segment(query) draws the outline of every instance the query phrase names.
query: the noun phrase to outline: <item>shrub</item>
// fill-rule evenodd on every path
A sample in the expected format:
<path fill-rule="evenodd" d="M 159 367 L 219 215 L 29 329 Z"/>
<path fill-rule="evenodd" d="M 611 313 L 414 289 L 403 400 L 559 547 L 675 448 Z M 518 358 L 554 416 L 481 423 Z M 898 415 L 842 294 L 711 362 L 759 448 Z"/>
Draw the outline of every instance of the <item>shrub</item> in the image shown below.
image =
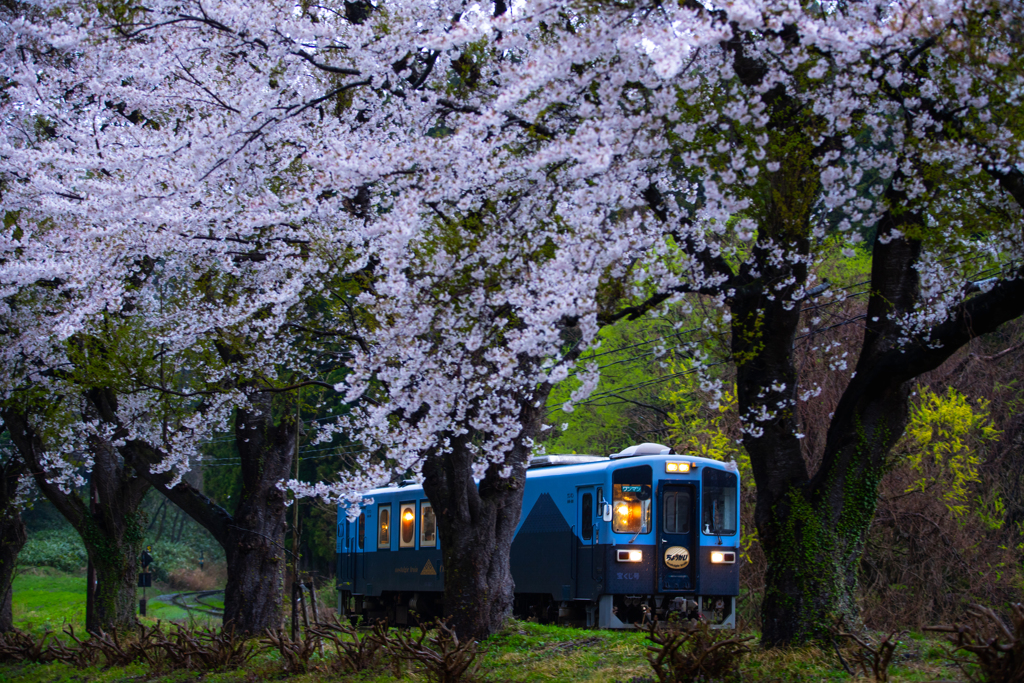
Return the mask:
<path fill-rule="evenodd" d="M 460 641 L 454 630 L 442 619 L 418 625 L 419 635 L 413 635 L 412 631 L 398 630 L 391 633 L 383 622 L 378 622 L 373 629 L 373 636 L 395 657 L 423 666 L 426 679 L 432 683 L 458 683 L 473 679 L 479 666 L 477 659 L 483 652 L 475 641 Z"/>
<path fill-rule="evenodd" d="M 338 664 L 336 668 L 343 672 L 356 673 L 379 666 L 383 659 L 383 642 L 371 634 L 360 635 L 356 628 L 346 620 L 339 620 L 337 615 L 331 615 L 331 620 L 320 623 L 309 631 L 334 645 Z"/>
<path fill-rule="evenodd" d="M 949 633 L 953 650 L 947 653 L 972 683 L 1024 683 L 1024 604 L 1019 603 L 1011 606 L 1011 622 L 1008 626 L 993 610 L 977 605 L 969 611 L 966 623 L 928 627 L 924 630 Z"/>
<path fill-rule="evenodd" d="M 646 627 L 647 637 L 653 644 L 647 647 L 647 658 L 660 683 L 689 683 L 695 681 L 731 681 L 739 679 L 739 658 L 750 649 L 744 644 L 754 636 L 739 638 L 719 630 L 712 630 L 705 621 L 687 622 L 659 622 L 655 620 Z"/>
<path fill-rule="evenodd" d="M 182 568 L 171 572 L 166 580 L 171 587 L 188 591 L 203 591 L 212 590 L 224 585 L 226 581 L 226 571 L 224 565 L 219 564 L 212 566 L 208 566 L 201 570 L 197 568 Z"/>
<path fill-rule="evenodd" d="M 901 644 L 899 638 L 906 635 L 907 631 L 892 631 L 881 639 L 877 644 L 865 634 L 859 634 L 847 631 L 841 620 L 832 629 L 832 636 L 846 639 L 855 643 L 856 648 L 852 657 L 853 661 L 865 677 L 872 676 L 877 683 L 887 683 L 889 679 L 888 667 L 891 663 L 896 648 Z M 844 668 L 853 675 L 839 651 L 837 646 L 836 651 Z"/>
<path fill-rule="evenodd" d="M 18 557 L 19 564 L 30 566 L 49 566 L 65 572 L 72 573 L 77 572 L 86 567 L 88 560 L 85 548 L 79 536 L 75 533 L 68 533 L 64 531 L 47 530 L 32 534 L 28 539 Z"/>

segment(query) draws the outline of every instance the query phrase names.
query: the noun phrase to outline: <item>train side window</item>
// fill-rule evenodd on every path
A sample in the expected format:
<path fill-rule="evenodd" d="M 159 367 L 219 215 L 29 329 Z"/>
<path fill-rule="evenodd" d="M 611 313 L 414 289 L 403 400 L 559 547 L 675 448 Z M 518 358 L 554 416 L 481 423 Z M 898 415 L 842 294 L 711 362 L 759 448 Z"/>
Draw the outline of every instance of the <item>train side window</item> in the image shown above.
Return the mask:
<path fill-rule="evenodd" d="M 415 547 L 416 538 L 415 534 L 416 520 L 415 503 L 400 503 L 400 529 L 399 548 L 411 548 Z"/>
<path fill-rule="evenodd" d="M 582 497 L 581 501 L 582 511 L 581 509 L 582 519 L 582 536 L 583 540 L 591 540 L 593 536 L 593 497 L 591 493 L 585 493 Z"/>
<path fill-rule="evenodd" d="M 364 549 L 365 535 L 366 517 L 365 513 L 360 513 L 358 520 L 358 547 L 360 550 Z"/>
<path fill-rule="evenodd" d="M 436 519 L 430 503 L 423 502 L 421 506 L 420 548 L 436 546 Z"/>
<path fill-rule="evenodd" d="M 734 535 L 737 531 L 737 515 L 738 479 L 736 475 L 730 472 L 708 468 L 704 472 L 702 476 L 703 489 L 702 502 L 702 524 L 703 532 L 708 535 Z"/>
<path fill-rule="evenodd" d="M 391 505 L 381 505 L 378 509 L 378 549 L 390 549 L 391 543 Z"/>
<path fill-rule="evenodd" d="M 690 493 L 686 491 L 670 491 L 665 493 L 664 500 L 664 528 L 666 533 L 673 533 L 684 534 L 690 532 Z"/>

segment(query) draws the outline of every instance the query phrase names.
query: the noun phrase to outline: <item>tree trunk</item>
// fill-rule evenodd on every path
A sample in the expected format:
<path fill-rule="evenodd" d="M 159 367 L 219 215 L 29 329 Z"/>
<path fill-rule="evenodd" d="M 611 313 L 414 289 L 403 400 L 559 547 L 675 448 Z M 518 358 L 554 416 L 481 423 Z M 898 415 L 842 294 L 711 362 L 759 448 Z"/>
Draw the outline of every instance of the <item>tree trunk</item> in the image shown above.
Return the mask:
<path fill-rule="evenodd" d="M 512 472 L 508 478 L 500 478 L 500 466 L 491 465 L 478 487 L 472 477 L 473 456 L 466 446 L 472 439 L 470 435 L 453 439 L 453 452 L 442 457 L 430 456 L 424 466 L 424 489 L 435 510 L 442 553 L 445 615 L 460 638 L 483 639 L 497 632 L 513 611 L 514 587 L 509 561 L 512 540 L 520 517 L 529 449 L 516 444 L 506 461 Z M 531 405 L 544 403 L 532 396 L 523 412 L 524 431 L 517 440 L 518 444 L 535 433 L 539 413 Z"/>
<path fill-rule="evenodd" d="M 90 485 L 97 497 L 96 505 L 88 503 L 72 491 L 65 491 L 61 482 L 51 481 L 42 456 L 46 451 L 42 438 L 35 430 L 25 414 L 7 409 L 1 413 L 18 451 L 42 492 L 80 535 L 96 571 L 97 589 L 93 600 L 87 603 L 86 628 L 91 632 L 129 629 L 135 626 L 135 601 L 138 557 L 143 543 L 145 526 L 140 506 L 149 484 L 123 465 L 109 442 L 95 437 L 88 442 L 93 461 Z M 109 412 L 116 410 L 112 391 L 94 390 L 85 394 L 93 405 Z"/>
<path fill-rule="evenodd" d="M 97 582 L 93 603 L 93 610 L 86 613 L 86 630 L 91 633 L 116 630 L 122 631 L 134 628 L 136 621 L 136 596 L 139 557 L 143 548 L 143 528 L 140 515 L 125 520 L 125 524 L 114 530 L 101 530 L 98 524 L 90 524 L 90 528 L 83 536 L 87 551 L 96 573 Z"/>
<path fill-rule="evenodd" d="M 289 410 L 278 424 L 274 424 L 271 395 L 256 392 L 251 398 L 251 409 L 238 409 L 235 421 L 236 444 L 241 461 L 242 488 L 234 514 L 230 514 L 186 481 L 170 486 L 170 477 L 163 473 L 153 473 L 151 467 L 164 457 L 153 445 L 138 441 L 128 442 L 122 450 L 125 457 L 159 491 L 210 532 L 225 550 L 228 579 L 225 592 L 224 626 L 240 633 L 255 635 L 281 626 L 281 607 L 285 562 L 284 536 L 286 512 L 284 492 L 277 488 L 277 483 L 289 477 L 298 430 L 296 419 Z"/>
<path fill-rule="evenodd" d="M 15 501 L 19 479 L 24 468 L 21 462 L 15 459 L 10 459 L 0 467 L 0 634 L 13 630 L 13 618 L 12 607 L 13 585 L 18 555 L 27 540 L 26 529 Z"/>
<path fill-rule="evenodd" d="M 762 645 L 768 647 L 806 642 L 825 637 L 835 618 L 842 618 L 848 626 L 859 625 L 859 611 L 857 606 L 858 570 L 866 534 L 873 520 L 881 469 L 833 476 L 824 490 L 814 491 L 807 487 L 791 486 L 779 495 L 768 523 L 757 526 L 768 561 L 765 595 L 762 604 Z"/>

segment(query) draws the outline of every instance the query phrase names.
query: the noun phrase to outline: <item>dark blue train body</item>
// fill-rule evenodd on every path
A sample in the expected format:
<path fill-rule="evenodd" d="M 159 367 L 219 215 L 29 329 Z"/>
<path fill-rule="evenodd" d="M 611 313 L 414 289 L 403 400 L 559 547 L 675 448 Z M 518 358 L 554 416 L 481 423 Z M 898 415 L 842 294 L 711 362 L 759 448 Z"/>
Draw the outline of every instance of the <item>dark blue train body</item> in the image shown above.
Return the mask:
<path fill-rule="evenodd" d="M 739 592 L 739 476 L 734 464 L 672 453 L 658 444 L 642 444 L 609 457 L 560 455 L 538 457 L 528 471 L 521 516 L 511 550 L 511 570 L 515 582 L 516 616 L 625 629 L 653 613 L 664 619 L 672 611 L 691 616 L 698 612 L 717 626 L 735 626 L 735 598 Z M 408 623 L 410 610 L 422 615 L 441 614 L 444 570 L 433 511 L 420 485 L 408 485 L 375 490 L 366 494 L 374 500 L 353 523 L 338 509 L 338 582 L 343 608 L 370 619 L 387 618 L 398 624 Z"/>

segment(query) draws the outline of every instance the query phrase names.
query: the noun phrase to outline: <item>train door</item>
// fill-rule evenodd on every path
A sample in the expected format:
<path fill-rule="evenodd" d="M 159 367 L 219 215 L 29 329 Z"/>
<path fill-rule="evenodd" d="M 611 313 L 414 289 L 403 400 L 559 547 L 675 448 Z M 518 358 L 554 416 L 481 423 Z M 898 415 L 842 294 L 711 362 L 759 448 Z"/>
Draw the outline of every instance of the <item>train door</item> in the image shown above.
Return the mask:
<path fill-rule="evenodd" d="M 661 488 L 660 504 L 657 511 L 658 523 L 658 591 L 686 591 L 695 589 L 694 570 L 697 561 L 696 532 L 695 528 L 696 490 L 693 485 L 685 484 L 665 484 Z"/>
<path fill-rule="evenodd" d="M 577 535 L 575 565 L 576 598 L 592 598 L 594 594 L 596 573 L 595 568 L 597 539 L 599 528 L 595 521 L 597 510 L 596 490 L 594 486 L 577 487 L 576 497 L 577 503 L 576 527 Z"/>
<path fill-rule="evenodd" d="M 354 550 L 353 527 L 343 513 L 338 515 L 338 541 L 337 545 L 338 561 L 338 583 L 340 590 L 352 591 Z"/>

